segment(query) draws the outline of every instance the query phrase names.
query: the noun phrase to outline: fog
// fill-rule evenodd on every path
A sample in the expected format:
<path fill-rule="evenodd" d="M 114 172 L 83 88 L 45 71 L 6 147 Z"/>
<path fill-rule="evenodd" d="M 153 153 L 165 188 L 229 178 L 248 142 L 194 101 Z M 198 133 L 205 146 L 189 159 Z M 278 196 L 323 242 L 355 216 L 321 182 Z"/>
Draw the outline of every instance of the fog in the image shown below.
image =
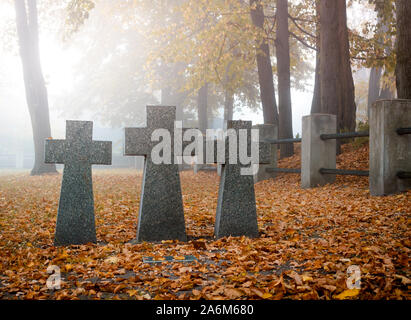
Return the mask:
<path fill-rule="evenodd" d="M 53 138 L 65 138 L 65 120 L 92 120 L 94 124 L 94 139 L 112 140 L 115 154 L 122 155 L 122 129 L 125 125 L 140 126 L 145 124 L 145 104 L 160 103 L 160 89 L 150 86 L 147 80 L 147 70 L 144 63 L 147 53 L 148 42 L 144 37 L 144 25 L 121 27 L 115 15 L 107 11 L 111 1 L 100 1 L 90 13 L 90 16 L 68 40 L 63 41 L 65 24 L 67 18 L 66 1 L 62 1 L 59 7 L 55 2 L 50 8 L 49 1 L 38 1 L 39 21 L 39 40 L 41 64 L 47 88 L 50 114 L 51 132 Z M 0 31 L 3 43 L 0 49 L 0 103 L 1 107 L 0 128 L 0 168 L 16 167 L 29 169 L 32 165 L 34 152 L 31 122 L 26 100 L 21 62 L 18 50 L 18 41 L 15 32 L 15 9 L 12 1 L 3 1 L 0 5 Z M 293 132 L 301 134 L 301 117 L 310 113 L 314 76 L 314 72 L 310 73 L 305 81 L 305 90 L 292 88 Z M 263 123 L 261 105 L 255 110 L 239 100 L 234 110 L 233 119 L 251 120 L 255 124 Z M 223 119 L 223 104 L 217 99 L 210 99 L 212 113 L 209 117 L 209 125 L 219 126 Z M 184 110 L 192 124 L 196 121 L 195 99 L 191 98 Z M 353 14 L 349 17 L 350 23 L 357 20 L 359 13 L 350 9 Z M 315 68 L 315 58 L 312 52 L 311 67 Z M 129 67 L 134 65 L 135 69 L 131 74 Z M 124 115 L 120 109 L 117 106 L 124 106 Z M 130 32 L 135 33 L 135 37 L 130 37 Z"/>

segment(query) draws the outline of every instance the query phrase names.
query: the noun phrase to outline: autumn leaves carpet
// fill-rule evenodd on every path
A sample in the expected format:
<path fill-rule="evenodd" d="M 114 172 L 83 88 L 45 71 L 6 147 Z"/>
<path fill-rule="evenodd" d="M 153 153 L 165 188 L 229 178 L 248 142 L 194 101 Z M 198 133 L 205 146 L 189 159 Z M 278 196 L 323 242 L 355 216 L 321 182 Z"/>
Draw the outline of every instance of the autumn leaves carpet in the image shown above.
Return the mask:
<path fill-rule="evenodd" d="M 366 177 L 339 177 L 334 185 L 304 190 L 299 187 L 299 174 L 281 174 L 274 180 L 260 182 L 255 185 L 260 239 L 234 238 L 212 239 L 219 179 L 215 172 L 181 173 L 182 189 L 187 231 L 190 241 L 186 243 L 174 242 L 130 244 L 136 233 L 141 179 L 141 173 L 132 170 L 94 171 L 94 184 L 96 223 L 98 244 L 55 248 L 53 242 L 61 175 L 32 177 L 25 173 L 9 173 L 0 175 L 0 298 L 5 299 L 279 299 L 409 299 L 411 282 L 410 259 L 410 240 L 411 192 L 385 197 L 370 197 Z M 368 169 L 368 148 L 346 145 L 338 159 L 338 168 Z M 60 267 L 63 282 L 59 290 L 51 291 L 46 287 L 47 269 L 51 264 Z M 361 273 L 361 289 L 348 289 L 347 284 L 347 268 L 352 265 L 359 266 Z M 280 162 L 281 167 L 299 167 L 299 159 L 298 155 Z M 174 256 L 173 262 L 144 263 L 142 258 L 147 257 L 162 261 L 167 256 Z M 184 262 L 178 260 L 190 255 L 195 256 L 199 261 Z"/>

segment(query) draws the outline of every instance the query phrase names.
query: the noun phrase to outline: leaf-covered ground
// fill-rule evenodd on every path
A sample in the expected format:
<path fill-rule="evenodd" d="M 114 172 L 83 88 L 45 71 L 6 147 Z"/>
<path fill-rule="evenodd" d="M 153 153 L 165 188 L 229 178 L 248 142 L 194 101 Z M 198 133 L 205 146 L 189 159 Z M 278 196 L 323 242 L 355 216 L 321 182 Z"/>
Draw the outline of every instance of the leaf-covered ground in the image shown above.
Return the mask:
<path fill-rule="evenodd" d="M 259 239 L 235 238 L 212 239 L 219 179 L 215 172 L 181 173 L 182 188 L 187 232 L 191 240 L 186 243 L 174 242 L 131 244 L 136 232 L 142 172 L 130 170 L 104 171 L 94 170 L 94 186 L 96 221 L 98 244 L 66 247 L 53 247 L 53 239 L 61 179 L 61 175 L 31 177 L 26 173 L 7 173 L 0 175 L 0 298 L 5 299 L 279 299 L 409 299 L 411 279 L 410 264 L 410 234 L 411 192 L 385 197 L 370 197 L 367 177 L 338 177 L 336 184 L 305 190 L 299 188 L 299 174 L 280 175 L 274 180 L 261 182 L 255 185 L 260 235 Z M 368 165 L 368 150 L 347 145 L 338 160 L 340 168 L 366 169 Z M 48 265 L 60 266 L 63 281 L 60 290 L 50 291 L 46 286 Z M 347 268 L 351 265 L 358 265 L 361 271 L 361 290 L 347 290 Z M 170 255 L 178 259 L 186 255 L 193 255 L 199 259 L 195 262 L 166 262 L 155 264 L 142 263 L 143 256 L 161 259 Z M 299 159 L 298 155 L 280 162 L 281 167 L 299 167 Z"/>

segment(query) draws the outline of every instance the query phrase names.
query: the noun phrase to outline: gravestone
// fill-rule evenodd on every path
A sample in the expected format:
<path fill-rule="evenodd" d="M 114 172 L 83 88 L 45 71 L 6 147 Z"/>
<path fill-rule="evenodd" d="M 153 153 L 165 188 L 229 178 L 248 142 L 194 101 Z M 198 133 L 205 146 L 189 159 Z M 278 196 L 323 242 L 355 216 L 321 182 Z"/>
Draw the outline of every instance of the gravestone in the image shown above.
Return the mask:
<path fill-rule="evenodd" d="M 60 245 L 83 244 L 91 242 L 96 243 L 96 236 L 94 214 L 94 204 L 91 168 L 91 164 L 99 164 L 110 165 L 112 153 L 112 142 L 104 141 L 92 141 L 92 134 L 93 123 L 89 121 L 66 121 L 66 140 L 60 140 L 48 139 L 45 143 L 45 163 L 51 163 L 64 164 L 63 176 L 59 203 L 54 245 Z"/>
<path fill-rule="evenodd" d="M 274 144 L 270 144 L 270 160 L 268 164 L 260 164 L 258 170 L 254 176 L 254 182 L 256 183 L 261 181 L 275 178 L 276 174 L 275 172 L 271 172 L 266 169 L 273 168 L 277 168 L 277 149 L 278 145 Z M 276 125 L 272 124 L 259 124 L 252 127 L 259 130 L 259 140 L 262 141 L 266 139 L 270 139 L 275 140 L 278 138 L 278 130 Z"/>
<path fill-rule="evenodd" d="M 233 129 L 236 133 L 236 138 L 237 158 L 235 163 L 231 163 L 229 157 L 229 138 L 227 137 L 225 141 L 225 156 L 223 161 L 217 158 L 217 143 L 214 144 L 214 156 L 215 162 L 222 166 L 219 189 L 215 225 L 215 237 L 219 238 L 227 236 L 239 236 L 258 237 L 259 233 L 257 223 L 257 218 L 253 174 L 245 175 L 241 175 L 241 168 L 247 167 L 240 163 L 239 154 L 239 129 L 246 129 L 247 133 L 247 145 L 248 153 L 250 155 L 251 143 L 256 143 L 251 141 L 251 121 L 243 121 L 227 121 L 227 129 Z M 258 147 L 259 157 L 258 163 L 269 163 L 271 155 L 271 148 L 270 144 L 260 143 Z"/>
<path fill-rule="evenodd" d="M 186 241 L 186 234 L 180 180 L 178 166 L 173 160 L 171 164 L 154 164 L 151 157 L 151 150 L 160 142 L 151 140 L 152 132 L 157 129 L 165 129 L 169 131 L 171 135 L 171 159 L 174 160 L 174 122 L 176 118 L 176 107 L 172 106 L 147 106 L 147 127 L 143 128 L 125 128 L 125 142 L 124 155 L 131 156 L 144 156 L 145 160 L 138 221 L 137 242 L 148 241 L 175 240 Z"/>

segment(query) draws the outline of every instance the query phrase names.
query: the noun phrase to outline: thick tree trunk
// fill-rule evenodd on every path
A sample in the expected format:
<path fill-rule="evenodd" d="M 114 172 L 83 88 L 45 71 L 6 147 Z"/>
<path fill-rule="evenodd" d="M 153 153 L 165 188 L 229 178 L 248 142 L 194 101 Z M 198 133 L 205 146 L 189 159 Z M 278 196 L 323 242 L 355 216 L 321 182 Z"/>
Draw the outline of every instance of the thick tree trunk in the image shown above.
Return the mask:
<path fill-rule="evenodd" d="M 380 84 L 382 69 L 380 68 L 372 67 L 370 73 L 368 90 L 368 94 L 367 113 L 369 119 L 369 114 L 371 106 L 379 97 L 380 95 Z"/>
<path fill-rule="evenodd" d="M 270 58 L 270 52 L 268 42 L 265 40 L 258 44 L 256 55 L 258 73 L 260 89 L 260 93 L 263 111 L 264 124 L 274 124 L 278 125 L 278 115 L 276 103 L 272 68 Z M 261 0 L 250 0 L 250 13 L 253 24 L 258 28 L 263 29 L 264 25 L 264 12 L 261 4 Z"/>
<path fill-rule="evenodd" d="M 293 138 L 292 119 L 291 97 L 290 64 L 289 32 L 288 25 L 288 0 L 277 0 L 277 29 L 276 27 L 277 34 L 275 44 L 276 48 L 277 64 L 278 86 L 278 94 L 279 102 L 278 106 L 279 114 L 279 139 Z M 293 144 L 280 144 L 280 159 L 294 155 L 294 148 Z"/>
<path fill-rule="evenodd" d="M 317 16 L 316 25 L 316 34 L 317 38 L 316 43 L 316 59 L 315 76 L 315 80 L 313 96 L 311 108 L 311 114 L 318 113 L 322 112 L 321 111 L 321 92 L 320 65 L 320 11 L 320 1 L 316 0 L 316 12 Z"/>
<path fill-rule="evenodd" d="M 25 87 L 26 99 L 31 119 L 33 134 L 35 157 L 35 161 L 34 166 L 31 172 L 32 175 L 39 175 L 45 173 L 55 173 L 57 172 L 54 164 L 44 164 L 44 148 L 45 140 L 51 136 L 47 91 L 41 69 L 38 42 L 38 26 L 36 0 L 27 1 L 27 12 L 25 0 L 15 0 L 16 18 L 16 23 L 19 42 Z"/>
<path fill-rule="evenodd" d="M 320 55 L 321 95 L 321 112 L 337 115 L 338 111 L 340 91 L 339 82 L 339 55 L 340 53 L 338 31 L 339 32 L 338 22 L 337 18 L 338 14 L 336 6 L 336 1 L 327 1 L 321 0 L 321 15 L 320 19 L 321 27 L 321 40 L 320 44 L 321 48 Z"/>
<path fill-rule="evenodd" d="M 339 108 L 339 117 L 340 121 L 339 128 L 343 130 L 355 131 L 356 125 L 356 113 L 355 94 L 355 90 L 351 66 L 348 32 L 346 10 L 346 0 L 339 0 L 337 9 L 339 20 L 339 27 L 340 43 L 341 47 L 340 52 L 341 91 L 342 98 L 341 101 L 341 108 Z"/>
<path fill-rule="evenodd" d="M 411 51 L 409 47 L 411 43 L 411 1 L 407 0 L 396 0 L 397 16 L 397 54 L 396 77 L 397 91 L 399 99 L 411 99 Z"/>
<path fill-rule="evenodd" d="M 208 104 L 207 98 L 208 94 L 208 84 L 206 83 L 199 89 L 198 94 L 198 102 L 197 100 L 198 108 L 198 116 L 199 128 L 204 134 L 208 126 L 208 114 L 207 110 Z"/>
<path fill-rule="evenodd" d="M 315 76 L 315 80 L 313 96 L 311 108 L 311 114 L 318 113 L 322 112 L 321 111 L 321 94 L 320 73 L 320 54 L 317 50 L 316 54 L 316 59 Z M 316 49 L 319 50 L 319 47 Z"/>
<path fill-rule="evenodd" d="M 345 0 L 337 0 L 331 1 L 321 0 L 321 10 L 320 14 L 321 30 L 320 45 L 321 49 L 320 53 L 321 101 L 321 112 L 337 115 L 337 131 L 355 131 L 355 118 L 356 110 L 354 88 L 350 59 L 348 35 L 346 20 L 346 4 Z M 338 145 L 337 152 L 341 151 Z"/>

